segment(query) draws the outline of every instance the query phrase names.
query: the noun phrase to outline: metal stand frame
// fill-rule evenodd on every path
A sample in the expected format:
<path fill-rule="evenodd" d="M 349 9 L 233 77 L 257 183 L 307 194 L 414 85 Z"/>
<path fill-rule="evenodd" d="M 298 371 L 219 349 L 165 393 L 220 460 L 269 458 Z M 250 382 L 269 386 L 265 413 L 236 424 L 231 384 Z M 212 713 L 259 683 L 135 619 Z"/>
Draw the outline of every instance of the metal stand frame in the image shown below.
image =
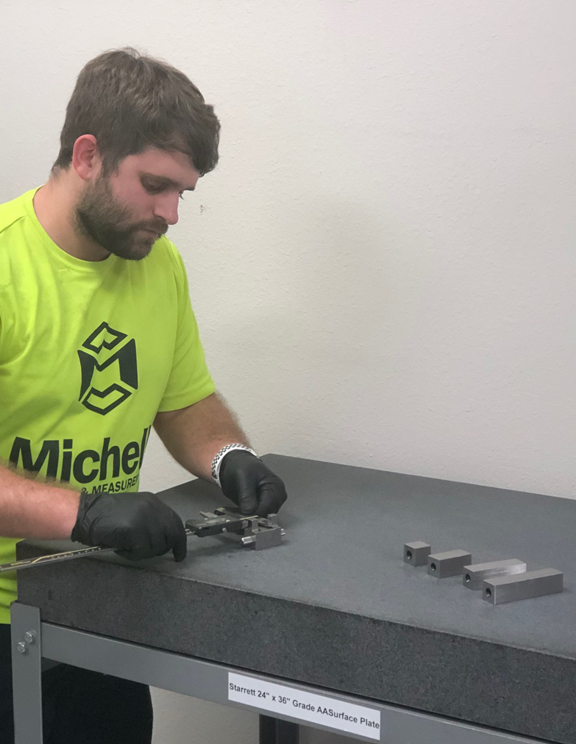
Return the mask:
<path fill-rule="evenodd" d="M 259 715 L 259 744 L 299 744 L 299 725 L 294 723 L 278 719 L 263 715 Z"/>
<path fill-rule="evenodd" d="M 260 744 L 298 744 L 300 722 L 297 717 L 283 716 L 272 718 L 264 708 L 232 702 L 228 698 L 228 673 L 233 672 L 289 687 L 296 691 L 314 693 L 345 702 L 367 706 L 381 713 L 380 741 L 390 744 L 428 744 L 432 741 L 441 741 L 445 744 L 543 744 L 542 740 L 530 739 L 504 732 L 471 725 L 378 702 L 292 682 L 191 657 L 42 622 L 39 609 L 14 602 L 11 608 L 15 744 L 43 744 L 41 673 L 43 658 L 135 681 L 209 701 L 249 709 L 260 715 Z M 310 726 L 364 741 L 375 741 L 366 737 L 348 733 L 343 730 L 307 722 L 305 726 Z"/>

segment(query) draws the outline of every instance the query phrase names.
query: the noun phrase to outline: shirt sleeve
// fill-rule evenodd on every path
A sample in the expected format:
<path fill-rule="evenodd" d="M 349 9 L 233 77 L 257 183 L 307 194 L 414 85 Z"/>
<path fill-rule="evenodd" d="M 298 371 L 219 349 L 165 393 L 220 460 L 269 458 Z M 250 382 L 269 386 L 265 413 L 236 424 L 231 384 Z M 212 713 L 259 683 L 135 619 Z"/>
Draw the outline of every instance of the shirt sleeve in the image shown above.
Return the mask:
<path fill-rule="evenodd" d="M 188 281 L 184 264 L 179 252 L 171 245 L 173 257 L 175 261 L 176 285 L 178 304 L 178 322 L 172 370 L 162 399 L 158 411 L 163 412 L 181 409 L 202 400 L 215 392 L 215 386 L 205 360 L 205 355 L 200 339 L 198 326 L 190 301 Z"/>

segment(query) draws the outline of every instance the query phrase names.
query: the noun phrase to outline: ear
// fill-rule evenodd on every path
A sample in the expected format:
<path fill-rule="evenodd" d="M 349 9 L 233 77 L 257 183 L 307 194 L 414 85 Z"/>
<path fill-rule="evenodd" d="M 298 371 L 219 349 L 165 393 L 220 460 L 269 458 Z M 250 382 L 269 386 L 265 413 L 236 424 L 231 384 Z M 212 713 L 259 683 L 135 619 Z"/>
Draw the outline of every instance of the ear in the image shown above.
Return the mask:
<path fill-rule="evenodd" d="M 101 159 L 98 149 L 96 137 L 90 134 L 86 134 L 79 137 L 74 144 L 72 158 L 72 166 L 80 178 L 85 181 L 92 180 L 97 176 L 101 169 Z"/>

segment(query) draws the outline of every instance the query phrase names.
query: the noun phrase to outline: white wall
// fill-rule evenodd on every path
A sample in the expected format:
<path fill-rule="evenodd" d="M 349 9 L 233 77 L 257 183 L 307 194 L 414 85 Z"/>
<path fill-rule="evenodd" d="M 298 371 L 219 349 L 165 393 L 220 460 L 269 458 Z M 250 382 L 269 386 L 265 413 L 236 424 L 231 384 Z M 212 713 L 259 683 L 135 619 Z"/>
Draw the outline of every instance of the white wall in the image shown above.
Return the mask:
<path fill-rule="evenodd" d="M 0 202 L 43 182 L 55 157 L 66 104 L 82 64 L 103 50 L 129 44 L 166 59 L 187 73 L 215 106 L 223 125 L 220 166 L 183 203 L 180 223 L 168 233 L 184 255 L 207 356 L 217 384 L 237 412 L 259 450 L 572 497 L 576 486 L 576 44 L 576 4 L 571 0 L 229 0 L 130 0 L 79 5 L 69 0 L 2 0 L 0 26 Z M 142 485 L 157 490 L 187 479 L 153 442 Z"/>
<path fill-rule="evenodd" d="M 101 1 L 82 11 L 71 0 L 2 2 L 0 197 L 4 201 L 43 181 L 55 156 L 65 107 L 81 65 L 104 49 L 130 44 L 183 68 L 215 105 L 223 125 L 221 164 L 182 205 L 180 223 L 169 232 L 187 260 L 194 303 L 213 375 L 260 450 L 572 497 L 576 478 L 575 292 L 576 162 L 576 48 L 573 42 L 576 6 L 571 0 L 440 0 L 436 2 L 401 0 L 229 0 Z M 144 483 L 162 489 L 187 477 L 152 446 Z"/>

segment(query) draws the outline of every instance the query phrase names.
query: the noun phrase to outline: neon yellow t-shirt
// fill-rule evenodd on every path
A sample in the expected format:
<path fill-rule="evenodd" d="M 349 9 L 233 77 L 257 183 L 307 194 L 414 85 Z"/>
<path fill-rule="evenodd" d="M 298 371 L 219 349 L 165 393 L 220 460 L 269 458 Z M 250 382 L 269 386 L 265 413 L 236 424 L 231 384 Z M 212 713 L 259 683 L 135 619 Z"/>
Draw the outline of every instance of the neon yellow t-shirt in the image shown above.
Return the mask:
<path fill-rule="evenodd" d="M 33 205 L 34 189 L 0 207 L 0 461 L 69 483 L 90 493 L 137 490 L 140 469 L 153 420 L 158 412 L 184 408 L 214 393 L 214 384 L 207 368 L 197 326 L 190 303 L 185 269 L 178 251 L 165 236 L 156 241 L 149 256 L 140 261 L 127 261 L 112 255 L 100 262 L 83 261 L 67 254 L 52 241 L 36 217 Z M 0 574 L 0 623 L 9 623 L 9 606 L 18 596 L 15 573 Z M 15 560 L 16 539 L 0 537 L 0 564 Z"/>

